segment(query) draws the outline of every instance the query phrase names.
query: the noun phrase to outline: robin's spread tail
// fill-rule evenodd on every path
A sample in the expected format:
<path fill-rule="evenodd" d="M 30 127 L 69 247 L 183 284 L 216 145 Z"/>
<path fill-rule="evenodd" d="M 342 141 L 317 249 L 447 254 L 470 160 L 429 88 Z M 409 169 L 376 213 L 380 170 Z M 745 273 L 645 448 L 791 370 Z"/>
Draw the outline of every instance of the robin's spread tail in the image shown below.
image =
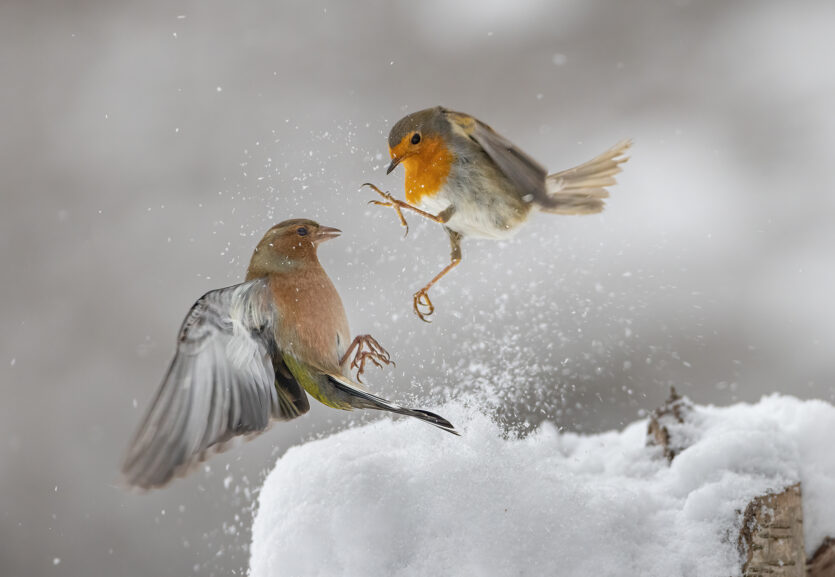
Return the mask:
<path fill-rule="evenodd" d="M 605 187 L 617 184 L 614 175 L 621 171 L 620 165 L 629 159 L 625 154 L 633 141 L 625 139 L 593 159 L 576 167 L 550 175 L 546 177 L 546 186 L 548 201 L 540 203 L 540 209 L 545 212 L 556 214 L 592 214 L 603 211 L 604 201 L 609 195 Z"/>
<path fill-rule="evenodd" d="M 383 410 L 416 418 L 433 425 L 452 434 L 459 435 L 452 424 L 441 416 L 424 410 L 402 407 L 383 398 L 375 395 L 361 388 L 344 377 L 338 374 L 328 373 L 327 377 L 336 388 L 352 397 L 351 405 L 356 408 Z"/>

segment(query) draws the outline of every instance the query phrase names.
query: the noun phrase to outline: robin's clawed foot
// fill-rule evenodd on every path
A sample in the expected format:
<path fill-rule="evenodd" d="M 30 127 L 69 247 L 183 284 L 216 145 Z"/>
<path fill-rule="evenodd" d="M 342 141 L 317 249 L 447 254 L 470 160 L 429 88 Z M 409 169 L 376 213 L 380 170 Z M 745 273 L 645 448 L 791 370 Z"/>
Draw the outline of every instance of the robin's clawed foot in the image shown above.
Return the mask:
<path fill-rule="evenodd" d="M 361 376 L 364 372 L 366 362 L 370 361 L 380 369 L 384 365 L 397 366 L 391 359 L 389 353 L 380 345 L 378 341 L 371 336 L 372 335 L 358 335 L 352 342 L 340 361 L 340 365 L 344 364 L 350 356 L 352 352 L 356 349 L 353 359 L 351 360 L 350 369 L 357 369 L 356 377 L 358 382 L 362 383 Z M 369 350 L 363 350 L 365 346 Z"/>
<path fill-rule="evenodd" d="M 401 224 L 406 230 L 404 234 L 404 237 L 408 235 L 409 229 L 408 223 L 402 213 L 401 206 L 402 203 L 393 197 L 390 193 L 382 191 L 378 187 L 371 183 L 365 183 L 361 186 L 371 188 L 383 197 L 385 201 L 372 200 L 367 204 L 373 204 L 375 205 L 394 208 L 400 220 Z"/>
<path fill-rule="evenodd" d="M 428 323 L 432 322 L 427 317 L 431 316 L 434 312 L 434 306 L 428 295 L 428 287 L 425 287 L 413 295 L 413 308 L 418 317 L 423 321 Z"/>

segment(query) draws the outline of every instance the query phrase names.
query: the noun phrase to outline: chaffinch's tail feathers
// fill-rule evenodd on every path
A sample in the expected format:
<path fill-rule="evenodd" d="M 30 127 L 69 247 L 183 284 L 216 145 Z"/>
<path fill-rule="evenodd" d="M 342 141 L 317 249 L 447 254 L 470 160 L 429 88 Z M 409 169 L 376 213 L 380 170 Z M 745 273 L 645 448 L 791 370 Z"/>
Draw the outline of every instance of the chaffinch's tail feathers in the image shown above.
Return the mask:
<path fill-rule="evenodd" d="M 413 417 L 424 421 L 452 434 L 460 435 L 449 421 L 438 415 L 425 410 L 402 407 L 383 398 L 373 394 L 341 375 L 327 372 L 327 377 L 336 388 L 352 397 L 352 407 L 359 408 L 382 410 Z"/>

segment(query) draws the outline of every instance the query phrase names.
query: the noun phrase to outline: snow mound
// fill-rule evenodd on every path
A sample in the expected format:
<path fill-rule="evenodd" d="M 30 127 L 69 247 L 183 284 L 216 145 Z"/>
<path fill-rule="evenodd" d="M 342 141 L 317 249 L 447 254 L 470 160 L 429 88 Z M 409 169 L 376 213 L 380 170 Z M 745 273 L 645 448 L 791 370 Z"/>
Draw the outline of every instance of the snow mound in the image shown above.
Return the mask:
<path fill-rule="evenodd" d="M 438 410 L 462 430 L 460 439 L 413 420 L 383 420 L 290 449 L 278 462 L 264 484 L 254 525 L 250 564 L 251 577 L 299 576 L 548 575 L 604 576 L 739 575 L 741 562 L 736 543 L 741 511 L 752 498 L 802 480 L 807 554 L 828 534 L 835 536 L 835 456 L 835 406 L 776 395 L 752 405 L 740 404 L 724 408 L 696 406 L 688 434 L 693 442 L 668 465 L 659 448 L 645 446 L 647 421 L 634 422 L 622 431 L 584 436 L 559 432 L 548 422 L 524 439 L 512 438 L 485 415 L 452 403 Z"/>

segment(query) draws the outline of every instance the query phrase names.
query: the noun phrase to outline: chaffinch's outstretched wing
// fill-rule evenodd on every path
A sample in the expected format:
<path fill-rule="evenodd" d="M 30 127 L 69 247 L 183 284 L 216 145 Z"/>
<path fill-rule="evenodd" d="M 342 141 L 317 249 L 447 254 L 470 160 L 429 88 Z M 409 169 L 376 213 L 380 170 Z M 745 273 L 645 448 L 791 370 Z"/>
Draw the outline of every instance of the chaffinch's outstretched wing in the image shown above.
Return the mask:
<path fill-rule="evenodd" d="M 282 361 L 274 339 L 274 328 L 278 318 L 271 300 L 268 279 L 259 278 L 245 283 L 208 292 L 195 303 L 187 315 L 179 332 L 176 355 L 128 451 L 123 470 L 126 481 L 131 485 L 143 488 L 160 486 L 187 471 L 236 436 L 257 434 L 266 430 L 273 419 L 289 420 L 307 412 L 310 408 L 306 395 Z"/>

